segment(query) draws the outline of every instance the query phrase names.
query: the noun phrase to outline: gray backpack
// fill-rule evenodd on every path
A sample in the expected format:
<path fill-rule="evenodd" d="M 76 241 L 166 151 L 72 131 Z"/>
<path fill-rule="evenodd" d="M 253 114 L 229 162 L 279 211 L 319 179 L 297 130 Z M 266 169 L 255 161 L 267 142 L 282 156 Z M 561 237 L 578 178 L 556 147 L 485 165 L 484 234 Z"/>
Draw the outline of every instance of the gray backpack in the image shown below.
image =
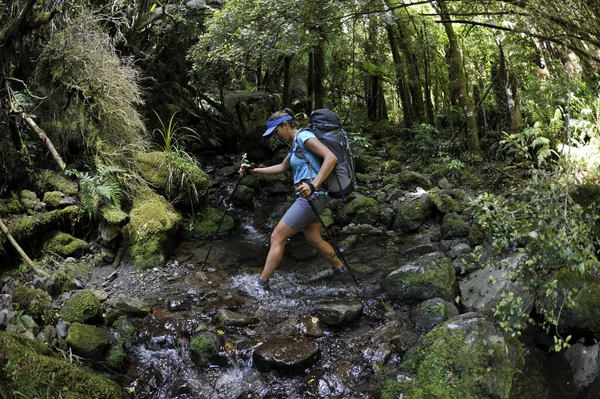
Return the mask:
<path fill-rule="evenodd" d="M 340 118 L 332 111 L 328 109 L 318 109 L 311 114 L 309 125 L 305 128 L 298 131 L 308 130 L 314 133 L 317 138 L 337 157 L 337 162 L 335 168 L 323 184 L 323 188 L 327 190 L 330 197 L 345 200 L 349 194 L 355 190 L 356 186 L 356 180 L 353 156 L 352 155 L 348 138 L 343 128 Z M 305 160 L 310 169 L 316 174 L 318 171 L 303 154 L 301 148 L 298 144 L 296 154 L 300 158 Z"/>

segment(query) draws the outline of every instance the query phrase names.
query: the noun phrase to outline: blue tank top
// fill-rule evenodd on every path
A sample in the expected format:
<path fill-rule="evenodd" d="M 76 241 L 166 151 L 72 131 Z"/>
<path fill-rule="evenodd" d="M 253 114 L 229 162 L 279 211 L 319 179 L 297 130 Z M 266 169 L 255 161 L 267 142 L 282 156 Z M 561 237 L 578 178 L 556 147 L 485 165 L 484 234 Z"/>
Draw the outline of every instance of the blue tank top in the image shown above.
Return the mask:
<path fill-rule="evenodd" d="M 317 139 L 313 132 L 306 130 L 301 130 L 296 136 L 289 154 L 293 175 L 294 185 L 301 181 L 306 180 L 310 181 L 313 180 L 320 169 L 322 164 L 322 159 L 310 152 L 306 146 L 306 141 L 310 139 Z M 305 159 L 302 157 L 307 157 L 316 172 L 311 169 L 307 164 Z M 297 147 L 298 145 L 302 150 L 302 154 Z"/>

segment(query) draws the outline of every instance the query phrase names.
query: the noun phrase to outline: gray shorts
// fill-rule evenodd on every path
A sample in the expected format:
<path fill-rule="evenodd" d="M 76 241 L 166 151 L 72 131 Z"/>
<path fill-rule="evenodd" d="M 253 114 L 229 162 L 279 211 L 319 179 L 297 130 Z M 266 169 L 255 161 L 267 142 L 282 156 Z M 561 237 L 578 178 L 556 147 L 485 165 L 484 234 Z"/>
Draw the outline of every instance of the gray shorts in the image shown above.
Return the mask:
<path fill-rule="evenodd" d="M 306 226 L 315 223 L 319 223 L 318 219 L 306 198 L 299 197 L 295 201 L 282 217 L 282 219 L 288 226 L 297 231 L 303 231 Z M 326 194 L 313 194 L 312 201 L 319 214 L 320 215 L 326 208 L 329 203 L 330 197 Z"/>

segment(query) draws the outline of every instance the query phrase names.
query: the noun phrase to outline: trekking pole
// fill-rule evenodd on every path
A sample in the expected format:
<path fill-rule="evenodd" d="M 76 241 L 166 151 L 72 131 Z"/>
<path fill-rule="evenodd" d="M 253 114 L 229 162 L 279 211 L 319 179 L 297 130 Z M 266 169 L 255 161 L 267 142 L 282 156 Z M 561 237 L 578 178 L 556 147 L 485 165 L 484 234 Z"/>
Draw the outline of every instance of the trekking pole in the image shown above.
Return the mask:
<path fill-rule="evenodd" d="M 313 202 L 310 198 L 307 198 L 308 203 L 315 214 L 321 225 L 325 231 L 327 240 L 329 241 L 338 256 L 342 261 L 345 267 L 346 267 L 354 281 L 357 286 L 361 286 L 360 285 L 355 276 L 353 271 L 344 257 L 341 251 L 333 239 L 330 233 L 320 215 Z"/>
<path fill-rule="evenodd" d="M 244 175 L 240 175 L 237 180 L 233 190 L 226 202 L 227 202 L 227 206 L 219 223 L 216 230 L 215 234 L 218 233 L 225 218 L 227 214 L 229 208 L 229 204 L 235 193 Z M 213 240 L 210 246 L 201 268 L 203 271 L 207 260 L 209 256 L 215 241 Z M 242 163 L 247 163 L 246 153 L 242 155 Z M 219 206 L 224 202 L 222 200 Z"/>

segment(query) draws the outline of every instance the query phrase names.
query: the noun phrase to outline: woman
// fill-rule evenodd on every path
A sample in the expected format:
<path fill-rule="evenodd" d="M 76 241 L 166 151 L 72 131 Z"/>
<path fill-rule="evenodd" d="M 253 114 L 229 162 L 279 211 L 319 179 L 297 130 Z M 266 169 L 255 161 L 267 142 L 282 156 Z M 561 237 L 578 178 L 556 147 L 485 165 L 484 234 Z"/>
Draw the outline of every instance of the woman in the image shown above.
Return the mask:
<path fill-rule="evenodd" d="M 329 197 L 321 185 L 333 170 L 338 158 L 308 130 L 298 132 L 290 108 L 273 114 L 267 121 L 267 129 L 263 137 L 273 134 L 280 141 L 293 144 L 287 157 L 280 164 L 262 168 L 252 168 L 247 164 L 242 164 L 239 171 L 242 176 L 247 169 L 251 174 L 263 174 L 267 175 L 283 173 L 291 167 L 293 172 L 293 177 L 297 198 L 278 223 L 271 235 L 271 244 L 264 268 L 258 280 L 258 284 L 268 290 L 268 281 L 279 265 L 283 257 L 286 241 L 301 230 L 309 244 L 317 249 L 319 253 L 327 259 L 332 266 L 335 272 L 341 272 L 343 264 L 330 244 L 322 238 L 320 223 L 308 201 L 312 201 L 319 214 L 328 206 Z M 308 158 L 311 164 L 318 170 L 317 174 L 305 163 L 304 156 Z M 297 146 L 301 147 L 302 153 Z"/>

